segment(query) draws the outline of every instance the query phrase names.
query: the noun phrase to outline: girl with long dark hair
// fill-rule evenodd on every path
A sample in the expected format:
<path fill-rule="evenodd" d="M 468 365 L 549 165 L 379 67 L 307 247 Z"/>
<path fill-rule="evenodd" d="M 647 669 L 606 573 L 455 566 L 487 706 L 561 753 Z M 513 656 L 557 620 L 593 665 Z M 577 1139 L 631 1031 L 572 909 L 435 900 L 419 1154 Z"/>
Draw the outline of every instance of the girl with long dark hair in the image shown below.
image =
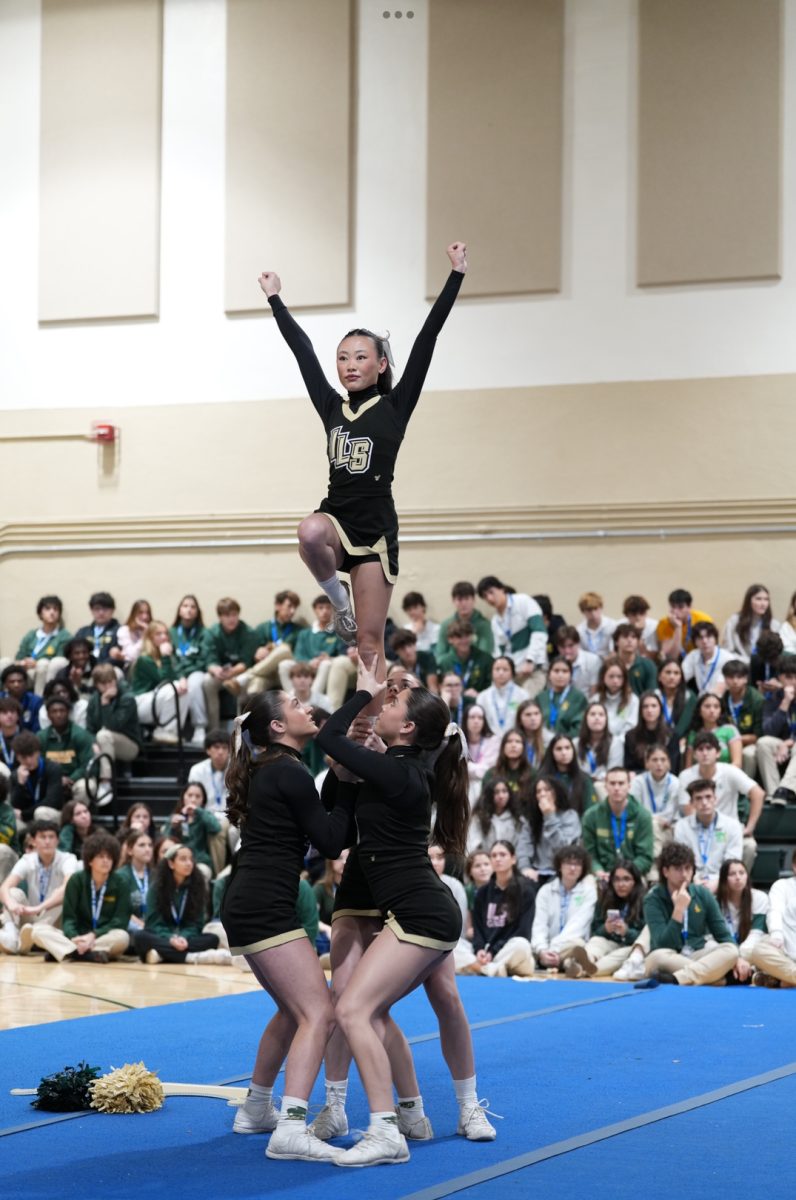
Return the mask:
<path fill-rule="evenodd" d="M 476 703 L 468 707 L 465 711 L 462 724 L 468 747 L 468 757 L 469 795 L 471 806 L 475 804 L 480 794 L 485 774 L 494 767 L 499 750 L 499 739 L 492 732 L 482 706 Z"/>
<path fill-rule="evenodd" d="M 579 841 L 581 836 L 581 824 L 578 814 L 572 807 L 565 787 L 558 779 L 541 775 L 533 784 L 527 814 L 531 837 L 530 868 L 522 872 L 541 886 L 555 875 L 554 861 L 556 852 L 563 847 Z"/>
<path fill-rule="evenodd" d="M 150 964 L 165 962 L 230 964 L 231 956 L 227 950 L 218 950 L 218 936 L 202 931 L 208 917 L 208 892 L 204 874 L 199 870 L 189 846 L 176 845 L 167 850 L 159 862 L 146 898 L 146 914 L 144 928 L 135 934 L 135 948 L 141 960 Z"/>
<path fill-rule="evenodd" d="M 458 727 L 450 728 L 447 704 L 423 688 L 406 688 L 386 698 L 374 730 L 387 746 L 386 754 L 368 749 L 347 736 L 351 724 L 386 688 L 377 680 L 374 667 L 360 663 L 357 694 L 326 723 L 317 740 L 324 752 L 362 783 L 355 785 L 359 846 L 350 854 L 336 899 L 332 941 L 333 965 L 339 922 L 352 918 L 353 929 L 341 928 L 340 938 L 360 943 L 359 917 L 372 917 L 385 923 L 356 964 L 335 1004 L 338 1024 L 356 1060 L 370 1102 L 371 1120 L 363 1141 L 339 1157 L 338 1165 L 360 1166 L 405 1160 L 409 1153 L 393 1107 L 391 1059 L 383 1040 L 392 1041 L 395 1028 L 388 1010 L 398 998 L 441 969 L 461 935 L 461 913 L 451 893 L 434 870 L 427 853 L 432 796 L 437 810 L 432 840 L 446 852 L 462 856 L 469 817 L 468 784 Z M 396 1079 L 399 1095 L 414 1102 Z"/>
<path fill-rule="evenodd" d="M 530 937 L 534 916 L 535 886 L 519 872 L 514 844 L 508 841 L 496 841 L 490 850 L 492 877 L 476 894 L 473 909 L 473 960 L 459 969 L 461 973 L 504 977 L 511 975 L 529 976 L 533 974 L 534 964 L 530 949 Z"/>
<path fill-rule="evenodd" d="M 646 888 L 639 870 L 631 860 L 619 859 L 613 867 L 598 902 L 591 926 L 591 935 L 585 945 L 574 945 L 563 962 L 565 973 L 571 978 L 600 975 L 613 975 L 629 957 L 644 928 L 643 904 Z"/>
<path fill-rule="evenodd" d="M 538 770 L 541 764 L 547 744 L 552 738 L 552 733 L 545 728 L 543 712 L 537 700 L 529 699 L 521 703 L 517 709 L 515 723 L 516 729 L 524 735 L 526 742 L 526 757 L 531 768 Z"/>
<path fill-rule="evenodd" d="M 535 774 L 528 761 L 526 737 L 518 728 L 511 728 L 502 737 L 495 766 L 486 772 L 484 779 L 484 787 L 494 778 L 500 778 L 507 781 L 512 792 L 522 800 L 526 798 Z"/>
<path fill-rule="evenodd" d="M 600 700 L 590 701 L 583 715 L 578 735 L 575 741 L 578 765 L 593 781 L 602 783 L 608 770 L 613 767 L 622 765 L 623 755 L 623 739 L 611 734 L 607 709 Z"/>
<path fill-rule="evenodd" d="M 531 844 L 528 823 L 523 813 L 523 800 L 519 793 L 512 791 L 509 781 L 496 774 L 483 788 L 481 796 L 473 811 L 468 831 L 466 850 L 470 853 L 480 847 L 488 851 L 496 841 L 511 841 L 515 848 L 521 872 L 527 872 L 531 865 Z"/>
<path fill-rule="evenodd" d="M 745 983 L 750 981 L 757 964 L 755 960 L 755 947 L 766 932 L 766 916 L 769 906 L 768 896 L 760 890 L 752 888 L 747 869 L 740 859 L 727 859 L 721 865 L 716 893 L 717 903 L 739 949 L 739 956 L 731 974 L 727 977 L 729 982 Z"/>
<path fill-rule="evenodd" d="M 660 697 L 653 691 L 646 691 L 639 697 L 639 715 L 637 725 L 625 734 L 624 743 L 624 767 L 635 774 L 645 771 L 645 754 L 651 745 L 662 745 L 668 751 L 672 772 L 679 773 L 680 763 L 679 739 L 673 728 L 665 719 Z"/>
<path fill-rule="evenodd" d="M 746 590 L 740 610 L 729 618 L 724 627 L 721 638 L 721 646 L 748 664 L 755 651 L 760 634 L 765 631 L 780 632 L 779 622 L 772 618 L 770 599 L 770 594 L 765 585 L 753 583 Z"/>
<path fill-rule="evenodd" d="M 598 799 L 592 780 L 579 766 L 573 740 L 565 735 L 555 735 L 548 746 L 541 765 L 540 776 L 558 780 L 566 789 L 571 806 L 581 817 L 589 806 Z"/>
<path fill-rule="evenodd" d="M 368 329 L 358 328 L 348 332 L 337 348 L 337 375 L 347 394 L 344 399 L 328 384 L 310 341 L 280 299 L 281 283 L 278 274 L 268 270 L 258 278 L 281 332 L 296 359 L 311 400 L 327 433 L 330 468 L 328 495 L 316 511 L 301 522 L 298 532 L 301 558 L 333 604 L 335 630 L 347 644 L 356 644 L 360 655 L 376 661 L 378 675 L 384 675 L 384 633 L 389 602 L 398 572 L 398 524 L 391 489 L 397 454 L 423 386 L 437 338 L 457 296 L 467 268 L 466 244 L 456 241 L 446 248 L 452 271 L 413 346 L 400 381 L 393 387 L 389 344 Z M 347 586 L 339 580 L 338 571 L 350 572 L 354 606 Z"/>
<path fill-rule="evenodd" d="M 743 745 L 739 729 L 725 717 L 720 700 L 714 693 L 706 692 L 697 698 L 687 739 L 685 762 L 686 769 L 694 764 L 693 746 L 696 735 L 703 731 L 713 733 L 719 741 L 720 751 L 718 762 L 741 768 Z"/>
<path fill-rule="evenodd" d="M 334 1022 L 332 1004 L 317 956 L 295 914 L 299 883 L 308 841 L 324 856 L 334 858 L 352 838 L 353 797 L 340 793 L 331 812 L 326 811 L 300 753 L 317 731 L 309 707 L 282 692 L 263 692 L 251 698 L 236 723 L 235 743 L 227 774 L 229 820 L 241 830 L 241 841 L 220 911 L 232 953 L 244 955 L 256 979 L 276 1002 L 277 1010 L 260 1039 L 248 1098 L 235 1117 L 234 1131 L 244 1133 L 274 1131 L 266 1153 L 271 1158 L 335 1160 L 336 1152 L 312 1135 L 305 1124 L 308 1102 Z M 281 1112 L 277 1113 L 272 1101 L 274 1083 L 286 1056 L 285 1091 Z"/>
<path fill-rule="evenodd" d="M 608 713 L 610 732 L 616 736 L 622 736 L 636 724 L 638 719 L 638 699 L 632 691 L 627 670 L 617 655 L 610 655 L 604 659 L 598 677 L 598 683 L 594 698 L 602 702 Z"/>
<path fill-rule="evenodd" d="M 664 717 L 666 721 L 675 731 L 680 740 L 686 735 L 696 703 L 696 696 L 687 688 L 680 663 L 674 660 L 668 660 L 661 665 L 658 671 L 658 684 L 657 693 L 661 701 Z"/>

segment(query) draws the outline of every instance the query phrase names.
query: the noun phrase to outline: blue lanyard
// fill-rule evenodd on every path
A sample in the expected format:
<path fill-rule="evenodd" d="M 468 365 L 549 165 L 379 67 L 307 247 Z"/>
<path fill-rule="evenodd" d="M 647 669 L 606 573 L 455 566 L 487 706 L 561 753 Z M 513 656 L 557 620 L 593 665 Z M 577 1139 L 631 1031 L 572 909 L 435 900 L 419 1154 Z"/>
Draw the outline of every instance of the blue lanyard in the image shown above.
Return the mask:
<path fill-rule="evenodd" d="M 47 633 L 40 629 L 36 635 L 36 640 L 30 656 L 37 659 L 54 636 L 54 633 Z"/>
<path fill-rule="evenodd" d="M 728 697 L 728 708 L 729 708 L 736 726 L 739 724 L 739 716 L 744 704 L 743 698 L 737 705 Z"/>
<path fill-rule="evenodd" d="M 30 773 L 25 785 L 26 789 L 35 801 L 38 802 L 45 769 L 43 757 L 40 757 L 38 766 L 35 773 Z M 35 785 L 33 782 L 35 778 Z"/>
<path fill-rule="evenodd" d="M 49 889 L 53 864 L 46 868 L 40 864 L 38 874 L 39 902 L 43 903 L 47 896 Z"/>
<path fill-rule="evenodd" d="M 666 721 L 670 726 L 674 727 L 674 702 L 670 710 L 665 697 L 661 689 L 660 696 L 661 704 L 664 716 Z"/>
<path fill-rule="evenodd" d="M 14 765 L 14 753 L 7 743 L 4 735 L 0 733 L 0 746 L 3 758 L 7 766 L 10 768 Z"/>
<path fill-rule="evenodd" d="M 180 927 L 187 903 L 188 893 L 187 887 L 182 890 L 182 895 L 179 902 L 179 908 L 172 902 L 170 906 L 172 915 L 177 929 L 181 928 Z"/>
<path fill-rule="evenodd" d="M 187 634 L 182 625 L 178 625 L 176 629 L 177 637 L 177 645 L 178 651 L 181 657 L 186 657 L 192 646 L 193 641 L 196 640 L 194 636 L 197 628 L 195 625 L 188 628 Z"/>
<path fill-rule="evenodd" d="M 503 712 L 500 711 L 498 691 L 494 684 L 490 690 L 498 726 L 503 731 L 507 722 L 511 703 L 511 699 L 514 689 L 514 683 L 509 682 L 506 703 Z"/>
<path fill-rule="evenodd" d="M 462 678 L 463 687 L 466 688 L 472 673 L 473 665 L 473 661 L 471 657 L 467 662 L 466 666 L 462 666 L 460 660 L 455 663 L 453 668 L 454 672 Z"/>
<path fill-rule="evenodd" d="M 687 909 L 684 915 L 682 925 L 681 936 L 684 947 L 687 944 L 688 938 L 689 914 L 689 910 Z"/>
<path fill-rule="evenodd" d="M 653 813 L 658 813 L 658 808 L 651 780 L 651 774 L 645 771 L 644 778 L 648 796 Z M 671 773 L 667 773 L 665 791 L 662 797 L 664 807 L 668 799 L 669 787 L 673 777 Z"/>
<path fill-rule="evenodd" d="M 92 927 L 95 931 L 97 928 L 107 886 L 107 881 L 102 886 L 98 896 L 94 882 L 92 877 L 90 882 L 91 892 Z"/>
<path fill-rule="evenodd" d="M 587 759 L 590 771 L 593 775 L 597 768 L 597 760 L 596 755 L 590 746 L 586 751 Z"/>
<path fill-rule="evenodd" d="M 706 691 L 715 671 L 719 660 L 720 654 L 718 646 L 710 666 L 710 669 L 704 682 L 700 682 L 698 677 L 699 669 L 703 664 L 700 656 L 695 668 L 695 672 L 699 686 L 700 693 Z"/>
<path fill-rule="evenodd" d="M 625 839 L 625 835 L 628 817 L 628 811 L 626 807 L 621 816 L 621 824 L 612 811 L 610 815 L 613 839 L 617 853 Z"/>
<path fill-rule="evenodd" d="M 717 824 L 717 814 L 706 831 L 699 821 L 697 821 L 697 834 L 699 846 L 699 850 L 703 867 L 707 865 L 713 840 L 714 834 Z"/>
<path fill-rule="evenodd" d="M 534 766 L 536 758 L 536 753 L 534 748 L 529 744 L 526 747 L 526 756 L 528 763 L 532 766 Z"/>
<path fill-rule="evenodd" d="M 736 944 L 740 942 L 739 928 L 729 906 L 722 910 L 722 914 L 731 933 Z"/>
<path fill-rule="evenodd" d="M 570 690 L 569 684 L 562 692 L 557 694 L 551 689 L 547 690 L 550 704 L 550 726 L 553 730 L 557 722 L 560 710 Z"/>
<path fill-rule="evenodd" d="M 137 876 L 132 864 L 130 869 L 141 896 L 141 906 L 142 914 L 146 916 L 146 900 L 148 888 L 149 872 L 148 868 L 144 868 L 143 876 Z"/>
<path fill-rule="evenodd" d="M 559 882 L 560 903 L 559 932 L 562 932 L 566 925 L 568 918 L 568 914 L 571 898 L 571 893 Z"/>
<path fill-rule="evenodd" d="M 507 604 L 505 618 L 501 623 L 503 632 L 506 642 L 506 649 L 511 649 L 511 629 L 513 604 L 514 598 L 512 594 L 507 595 Z"/>
<path fill-rule="evenodd" d="M 457 706 L 456 713 L 456 723 L 461 726 L 462 725 L 463 713 L 464 704 L 463 699 L 460 699 Z"/>

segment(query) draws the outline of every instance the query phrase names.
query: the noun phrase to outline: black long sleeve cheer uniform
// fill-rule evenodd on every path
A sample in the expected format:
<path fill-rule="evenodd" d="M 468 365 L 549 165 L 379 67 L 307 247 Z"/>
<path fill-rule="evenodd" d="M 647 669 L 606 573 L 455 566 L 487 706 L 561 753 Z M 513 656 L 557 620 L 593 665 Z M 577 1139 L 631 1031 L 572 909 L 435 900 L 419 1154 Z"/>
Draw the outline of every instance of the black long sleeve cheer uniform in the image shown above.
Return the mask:
<path fill-rule="evenodd" d="M 317 739 L 322 749 L 363 781 L 356 789 L 355 821 L 359 834 L 359 846 L 350 854 L 336 898 L 335 913 L 346 911 L 360 915 L 384 915 L 385 923 L 400 940 L 440 950 L 450 950 L 457 944 L 462 928 L 461 912 L 448 886 L 437 876 L 427 853 L 430 823 L 432 774 L 422 761 L 422 751 L 417 746 L 394 746 L 382 754 L 365 749 L 347 738 L 346 733 L 353 720 L 372 699 L 368 692 L 360 691 L 327 721 Z M 347 788 L 338 790 L 341 796 L 350 794 Z"/>
<path fill-rule="evenodd" d="M 318 795 L 313 780 L 297 752 L 283 745 L 281 754 L 256 766 L 249 785 L 247 818 L 241 829 L 241 843 L 222 904 L 221 917 L 233 954 L 254 953 L 307 935 L 297 923 L 296 904 L 306 848 L 310 842 L 326 857 L 336 858 L 353 837 L 353 794 L 341 791 L 331 812 L 327 811 Z"/>
<path fill-rule="evenodd" d="M 414 343 L 401 379 L 389 394 L 381 397 L 376 386 L 342 397 L 327 381 L 309 339 L 277 294 L 268 298 L 280 330 L 296 359 L 311 400 L 325 427 L 330 468 L 328 494 L 316 511 L 326 514 L 335 526 L 345 552 L 344 571 L 362 562 L 379 561 L 390 584 L 396 582 L 398 571 L 398 521 L 391 490 L 397 454 L 419 397 L 430 365 L 436 341 L 461 287 L 463 273 L 453 270 L 430 311 Z"/>

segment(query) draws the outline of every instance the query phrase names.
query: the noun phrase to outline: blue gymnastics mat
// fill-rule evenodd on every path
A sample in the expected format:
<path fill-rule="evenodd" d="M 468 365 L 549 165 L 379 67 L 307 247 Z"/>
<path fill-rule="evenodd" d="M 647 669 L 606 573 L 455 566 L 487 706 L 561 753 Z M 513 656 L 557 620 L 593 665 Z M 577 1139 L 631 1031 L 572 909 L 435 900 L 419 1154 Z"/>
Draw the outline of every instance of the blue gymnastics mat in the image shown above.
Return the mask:
<path fill-rule="evenodd" d="M 703 1197 L 719 1194 L 757 1168 L 772 1188 L 787 1178 L 791 1147 L 784 1119 L 796 1094 L 796 1050 L 793 1036 L 794 992 L 741 988 L 665 988 L 640 993 L 625 985 L 592 985 L 568 981 L 536 983 L 464 978 L 459 982 L 474 1036 L 480 1093 L 502 1117 L 495 1143 L 469 1143 L 455 1136 L 456 1107 L 431 1010 L 421 992 L 402 1001 L 394 1011 L 412 1043 L 426 1106 L 437 1134 L 432 1142 L 411 1144 L 410 1163 L 358 1173 L 322 1164 L 272 1162 L 263 1156 L 267 1137 L 232 1135 L 233 1110 L 216 1099 L 170 1098 L 158 1113 L 129 1116 L 90 1115 L 59 1121 L 30 1107 L 28 1099 L 8 1095 L 10 1087 L 35 1086 L 41 1077 L 84 1058 L 103 1069 L 142 1060 L 165 1081 L 210 1083 L 247 1081 L 259 1036 L 274 1007 L 267 995 L 254 993 L 73 1020 L 1 1033 L 2 1091 L 0 1095 L 0 1195 L 5 1200 L 100 1197 L 104 1200 L 140 1200 L 173 1191 L 193 1197 L 288 1195 L 296 1200 L 347 1200 L 364 1185 L 370 1197 L 428 1200 L 449 1195 L 477 1197 L 529 1195 L 568 1196 L 581 1184 L 614 1197 L 642 1193 L 646 1198 L 671 1195 L 673 1161 L 679 1179 L 697 1185 Z M 354 1073 L 348 1105 L 351 1128 L 367 1125 L 367 1103 Z M 322 1082 L 311 1100 L 322 1103 Z"/>

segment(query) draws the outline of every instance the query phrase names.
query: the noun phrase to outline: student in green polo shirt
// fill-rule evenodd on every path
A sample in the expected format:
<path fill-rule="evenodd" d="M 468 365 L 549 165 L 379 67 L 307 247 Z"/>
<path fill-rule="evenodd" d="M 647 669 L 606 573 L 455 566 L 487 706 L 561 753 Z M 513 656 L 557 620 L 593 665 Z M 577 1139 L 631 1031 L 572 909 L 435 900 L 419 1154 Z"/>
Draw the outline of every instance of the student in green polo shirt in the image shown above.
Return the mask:
<path fill-rule="evenodd" d="M 695 861 L 693 849 L 681 843 L 673 842 L 662 849 L 658 862 L 661 882 L 648 893 L 644 905 L 644 914 L 649 931 L 651 951 L 646 960 L 645 969 L 651 983 L 690 985 L 715 983 L 733 969 L 739 952 L 715 898 L 707 888 L 693 884 Z"/>
<path fill-rule="evenodd" d="M 614 767 L 607 771 L 605 780 L 607 799 L 592 805 L 584 814 L 582 820 L 583 843 L 592 859 L 597 880 L 607 880 L 618 859 L 627 859 L 634 862 L 642 876 L 646 876 L 653 863 L 653 827 L 650 813 L 629 794 L 630 782 L 629 772 L 623 767 Z"/>
<path fill-rule="evenodd" d="M 451 595 L 455 610 L 454 614 L 441 623 L 436 645 L 437 656 L 443 656 L 448 650 L 448 630 L 452 622 L 458 620 L 466 620 L 472 625 L 475 635 L 475 646 L 492 657 L 494 645 L 494 639 L 491 622 L 475 607 L 476 593 L 474 585 L 468 581 L 459 581 L 453 585 Z"/>
<path fill-rule="evenodd" d="M 301 629 L 306 627 L 306 622 L 294 618 L 301 601 L 299 595 L 290 589 L 284 589 L 275 594 L 273 616 L 256 627 L 255 633 L 259 642 L 254 655 L 255 663 L 238 681 L 241 687 L 250 695 L 267 690 L 276 689 L 280 687 L 279 668 L 280 664 L 294 657 L 294 648 Z"/>
<path fill-rule="evenodd" d="M 757 778 L 757 758 L 756 743 L 763 734 L 763 721 L 764 703 L 762 695 L 757 689 L 750 686 L 750 670 L 748 664 L 739 659 L 732 659 L 724 664 L 722 671 L 728 689 L 721 699 L 724 717 L 738 728 L 742 744 L 742 770 L 752 778 Z"/>
<path fill-rule="evenodd" d="M 63 606 L 61 599 L 56 595 L 46 595 L 39 600 L 36 611 L 40 621 L 39 627 L 28 631 L 22 639 L 17 652 L 16 661 L 27 669 L 36 694 L 42 695 L 45 685 L 66 663 L 64 648 L 72 636 L 63 626 L 62 614 Z"/>
<path fill-rule="evenodd" d="M 437 695 L 439 691 L 437 663 L 432 652 L 417 650 L 417 635 L 411 630 L 398 629 L 392 636 L 390 640 L 390 646 L 402 667 L 417 678 L 423 686 Z"/>
<path fill-rule="evenodd" d="M 70 720 L 70 705 L 56 694 L 47 699 L 46 710 L 51 723 L 37 735 L 43 754 L 47 760 L 58 764 L 61 768 L 63 789 L 68 797 L 85 799 L 85 773 L 95 753 L 95 746 L 91 735 Z"/>
<path fill-rule="evenodd" d="M 232 963 L 229 950 L 220 950 L 218 935 L 202 932 L 208 916 L 208 897 L 207 884 L 201 871 L 197 869 L 190 846 L 176 845 L 166 850 L 156 868 L 154 881 L 147 894 L 145 928 L 136 935 L 135 949 L 142 961 L 152 965 L 164 962 L 225 965 Z"/>
<path fill-rule="evenodd" d="M 91 676 L 94 688 L 88 702 L 86 729 L 94 738 L 102 756 L 99 765 L 100 786 L 97 797 L 99 804 L 110 798 L 111 763 L 117 759 L 124 763 L 132 762 L 139 754 L 142 738 L 135 698 L 125 684 L 121 684 L 111 663 L 101 663 L 94 668 Z"/>
<path fill-rule="evenodd" d="M 222 828 L 216 816 L 206 809 L 207 796 L 204 786 L 197 782 L 189 782 L 183 789 L 172 813 L 163 830 L 165 835 L 176 839 L 190 848 L 197 866 L 206 876 L 208 880 L 212 878 L 213 868 L 209 840 L 220 833 Z"/>
<path fill-rule="evenodd" d="M 632 691 L 640 697 L 643 692 L 656 689 L 657 684 L 657 673 L 655 665 L 650 658 L 640 655 L 639 650 L 641 642 L 639 631 L 627 621 L 617 625 L 613 634 L 616 655 L 626 671 Z"/>
<path fill-rule="evenodd" d="M 453 619 L 448 626 L 447 633 L 448 646 L 445 653 L 437 658 L 438 672 L 440 676 L 452 671 L 461 677 L 464 693 L 475 699 L 480 692 L 488 688 L 491 682 L 493 661 L 491 653 L 482 650 L 475 644 L 476 636 L 474 627 L 469 620 Z"/>
<path fill-rule="evenodd" d="M 83 853 L 83 869 L 70 876 L 64 892 L 62 930 L 43 923 L 33 925 L 33 943 L 45 951 L 47 956 L 60 962 L 66 959 L 75 962 L 107 962 L 120 956 L 128 948 L 129 936 L 127 931 L 131 910 L 129 890 L 126 882 L 117 871 L 120 849 L 118 841 L 105 831 L 97 831 L 86 840 Z"/>
<path fill-rule="evenodd" d="M 565 734 L 570 737 L 576 736 L 579 732 L 581 721 L 588 704 L 586 696 L 572 685 L 572 666 L 563 656 L 559 656 L 550 664 L 547 677 L 547 686 L 537 694 L 536 699 L 543 714 L 545 726 L 553 732 Z"/>

